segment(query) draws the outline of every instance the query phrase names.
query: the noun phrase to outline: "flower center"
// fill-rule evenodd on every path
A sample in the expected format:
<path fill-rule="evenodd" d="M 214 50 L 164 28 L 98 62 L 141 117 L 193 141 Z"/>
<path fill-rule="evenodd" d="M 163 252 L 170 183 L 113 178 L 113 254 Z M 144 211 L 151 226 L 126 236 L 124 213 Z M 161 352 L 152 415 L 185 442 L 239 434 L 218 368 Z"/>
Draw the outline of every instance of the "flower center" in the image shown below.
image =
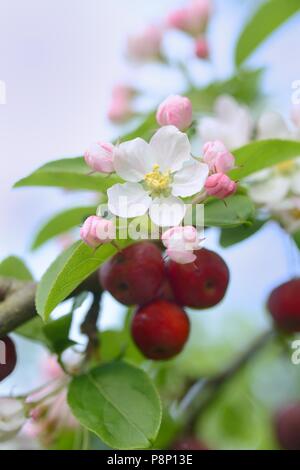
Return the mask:
<path fill-rule="evenodd" d="M 150 190 L 151 194 L 155 196 L 159 196 L 159 195 L 168 193 L 170 188 L 171 180 L 171 175 L 170 171 L 162 173 L 158 164 L 153 166 L 153 171 L 145 175 L 145 183 L 148 190 Z"/>
<path fill-rule="evenodd" d="M 290 161 L 285 161 L 280 163 L 277 165 L 276 166 L 277 170 L 281 173 L 289 173 L 295 169 L 295 162 L 292 160 L 288 160 Z"/>
<path fill-rule="evenodd" d="M 295 208 L 290 211 L 291 216 L 295 219 L 300 220 L 300 210 L 299 208 Z"/>

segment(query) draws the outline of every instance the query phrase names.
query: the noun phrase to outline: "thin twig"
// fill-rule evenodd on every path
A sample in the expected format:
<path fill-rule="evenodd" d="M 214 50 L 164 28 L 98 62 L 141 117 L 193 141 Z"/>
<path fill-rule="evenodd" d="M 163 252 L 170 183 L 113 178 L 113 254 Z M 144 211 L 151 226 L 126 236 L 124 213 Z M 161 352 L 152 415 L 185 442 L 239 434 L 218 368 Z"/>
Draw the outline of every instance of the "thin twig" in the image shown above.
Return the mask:
<path fill-rule="evenodd" d="M 99 350 L 100 342 L 97 324 L 100 312 L 101 291 L 97 292 L 99 293 L 94 293 L 93 301 L 91 306 L 86 316 L 84 321 L 81 326 L 81 332 L 87 336 L 88 342 L 86 350 L 86 354 L 87 358 L 93 357 L 99 359 L 100 352 Z"/>
<path fill-rule="evenodd" d="M 247 350 L 227 367 L 225 370 L 210 378 L 199 380 L 190 388 L 180 403 L 177 409 L 177 416 L 184 421 L 184 433 L 192 432 L 200 414 L 218 395 L 223 387 L 231 379 L 248 364 L 250 360 L 256 356 L 270 340 L 276 336 L 276 332 L 272 330 L 263 334 L 253 342 Z"/>

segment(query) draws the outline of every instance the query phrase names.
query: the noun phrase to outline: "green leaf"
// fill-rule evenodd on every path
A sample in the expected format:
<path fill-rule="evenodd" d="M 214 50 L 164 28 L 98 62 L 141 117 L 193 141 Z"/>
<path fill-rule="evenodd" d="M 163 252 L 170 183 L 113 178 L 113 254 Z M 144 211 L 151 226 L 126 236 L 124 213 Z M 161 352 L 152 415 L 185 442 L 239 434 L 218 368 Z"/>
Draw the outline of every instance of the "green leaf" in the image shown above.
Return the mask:
<path fill-rule="evenodd" d="M 45 335 L 44 330 L 44 324 L 41 318 L 37 316 L 36 317 L 17 328 L 14 332 L 15 333 L 23 337 L 32 341 L 40 343 L 48 348 L 49 348 L 49 343 Z"/>
<path fill-rule="evenodd" d="M 226 199 L 226 206 L 224 201 L 214 199 L 207 203 L 204 208 L 204 212 L 205 226 L 210 227 L 212 226 L 217 227 L 234 227 L 246 224 L 250 224 L 254 216 L 255 210 L 252 202 L 246 195 L 236 195 Z"/>
<path fill-rule="evenodd" d="M 297 232 L 293 234 L 293 238 L 298 248 L 300 249 L 300 231 Z"/>
<path fill-rule="evenodd" d="M 51 345 L 51 349 L 57 354 L 61 354 L 64 350 L 71 346 L 75 344 L 74 342 L 69 339 L 69 332 L 71 327 L 73 315 L 71 311 L 71 313 L 67 314 L 56 320 L 50 322 L 43 327 L 43 331 L 47 339 Z"/>
<path fill-rule="evenodd" d="M 255 220 L 251 225 L 242 225 L 238 227 L 232 228 L 228 228 L 222 229 L 220 239 L 220 245 L 225 248 L 229 247 L 233 245 L 241 242 L 247 239 L 256 233 L 262 228 L 266 221 Z"/>
<path fill-rule="evenodd" d="M 127 361 L 134 364 L 138 365 L 146 360 L 145 359 L 133 342 L 130 332 L 125 329 L 121 330 L 108 330 L 104 331 L 99 334 L 100 346 L 100 354 L 102 361 L 107 362 L 118 359 L 121 357 Z"/>
<path fill-rule="evenodd" d="M 69 386 L 68 401 L 73 413 L 80 423 L 101 438 L 107 445 L 118 450 L 127 449 L 145 449 L 151 447 L 157 436 L 160 427 L 162 411 L 159 397 L 154 386 L 148 376 L 144 371 L 123 362 L 116 362 L 99 367 L 84 375 L 74 378 Z"/>
<path fill-rule="evenodd" d="M 102 245 L 96 250 L 92 249 L 82 242 L 76 242 L 59 256 L 52 264 L 42 278 L 38 286 L 36 297 L 36 306 L 38 314 L 42 317 L 44 321 L 48 320 L 51 313 L 58 304 L 66 299 L 85 279 L 99 268 L 103 262 L 116 253 L 116 248 L 110 244 Z M 129 242 L 125 240 L 119 241 L 120 248 L 126 246 Z"/>
<path fill-rule="evenodd" d="M 23 261 L 19 258 L 14 256 L 10 256 L 2 261 L 0 264 L 0 276 L 7 277 L 11 277 L 23 281 L 32 281 L 33 279 L 32 275 L 27 267 Z"/>
<path fill-rule="evenodd" d="M 238 40 L 235 55 L 235 61 L 237 66 L 239 66 L 254 52 L 261 43 L 271 35 L 271 33 L 279 27 L 300 9 L 300 0 L 270 0 L 261 5 L 254 15 L 247 24 L 240 36 Z"/>
<path fill-rule="evenodd" d="M 69 347 L 75 344 L 73 341 L 69 340 L 69 332 L 71 325 L 73 312 L 82 305 L 88 294 L 84 292 L 74 297 L 72 308 L 70 313 L 50 322 L 45 325 L 41 318 L 37 316 L 18 328 L 15 333 L 32 341 L 38 342 L 45 346 L 53 353 L 60 354 Z"/>
<path fill-rule="evenodd" d="M 32 244 L 32 249 L 34 250 L 42 246 L 43 244 L 57 236 L 64 233 L 73 228 L 80 225 L 87 217 L 96 213 L 97 206 L 90 206 L 86 207 L 81 207 L 69 209 L 60 213 L 56 215 L 47 222 L 40 230 L 37 234 Z"/>
<path fill-rule="evenodd" d="M 263 69 L 250 70 L 239 70 L 236 75 L 224 81 L 218 81 L 214 82 L 202 89 L 193 89 L 188 92 L 187 95 L 192 101 L 194 111 L 199 112 L 211 112 L 217 98 L 223 94 L 229 94 L 239 101 L 248 104 L 252 104 L 261 96 L 260 87 Z"/>
<path fill-rule="evenodd" d="M 83 157 L 78 157 L 76 158 L 72 158 L 57 160 L 44 165 L 27 177 L 23 178 L 14 185 L 14 188 L 30 186 L 40 186 L 61 187 L 69 189 L 84 190 L 106 191 L 110 186 L 121 181 L 116 175 L 103 175 L 99 173 L 90 174 L 90 169 L 86 164 Z"/>
<path fill-rule="evenodd" d="M 120 140 L 120 141 L 124 142 L 127 141 L 132 140 L 138 137 L 142 138 L 145 140 L 149 140 L 153 133 L 157 130 L 158 126 L 156 119 L 156 111 L 154 112 L 155 111 L 151 112 L 143 118 L 142 122 L 132 131 L 123 136 Z"/>
<path fill-rule="evenodd" d="M 233 152 L 236 158 L 236 164 L 238 168 L 230 172 L 231 179 L 239 180 L 261 170 L 281 163 L 299 157 L 300 153 L 300 141 L 279 140 L 273 139 L 271 140 L 260 141 L 249 144 L 234 151 Z"/>

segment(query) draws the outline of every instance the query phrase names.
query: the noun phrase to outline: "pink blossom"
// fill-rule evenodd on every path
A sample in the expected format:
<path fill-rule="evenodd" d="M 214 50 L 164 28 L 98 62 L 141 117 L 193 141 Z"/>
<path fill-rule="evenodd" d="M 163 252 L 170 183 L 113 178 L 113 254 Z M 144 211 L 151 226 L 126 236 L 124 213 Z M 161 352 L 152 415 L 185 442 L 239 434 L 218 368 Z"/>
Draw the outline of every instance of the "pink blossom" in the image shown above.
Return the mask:
<path fill-rule="evenodd" d="M 97 248 L 101 244 L 108 243 L 112 241 L 115 237 L 115 228 L 113 222 L 97 216 L 91 216 L 86 219 L 81 229 L 80 235 L 83 241 L 88 245 L 93 248 Z"/>
<path fill-rule="evenodd" d="M 206 28 L 210 17 L 212 12 L 212 7 L 211 0 L 193 0 L 190 5 L 184 8 L 179 9 L 174 11 L 168 16 L 167 21 L 167 26 L 173 28 L 178 29 L 184 31 L 193 36 L 196 36 L 202 33 Z"/>
<path fill-rule="evenodd" d="M 206 193 L 210 196 L 214 196 L 220 199 L 224 199 L 235 193 L 237 188 L 237 184 L 233 181 L 226 175 L 222 173 L 217 173 L 208 177 L 205 184 Z"/>
<path fill-rule="evenodd" d="M 130 103 L 127 99 L 117 98 L 113 98 L 108 110 L 108 119 L 112 122 L 118 124 L 124 123 L 125 122 L 132 117 L 133 114 Z"/>
<path fill-rule="evenodd" d="M 158 109 L 157 114 L 157 120 L 160 126 L 174 125 L 176 127 L 180 130 L 185 130 L 191 125 L 193 117 L 192 108 L 192 104 L 190 100 L 186 97 L 181 96 L 177 95 L 172 95 L 162 102 Z"/>
<path fill-rule="evenodd" d="M 217 140 L 215 141 L 207 142 L 203 148 L 203 159 L 205 163 L 209 166 L 211 172 L 216 173 L 226 173 L 235 167 L 235 159 L 233 155 L 228 151 L 223 142 Z"/>
<path fill-rule="evenodd" d="M 203 37 L 199 37 L 195 42 L 195 52 L 197 57 L 201 59 L 207 59 L 209 56 L 209 48 L 207 40 Z"/>
<path fill-rule="evenodd" d="M 128 39 L 127 50 L 128 48 L 128 54 L 130 58 L 136 61 L 149 61 L 161 58 L 160 57 L 161 47 L 163 36 L 163 31 L 161 27 L 154 25 L 149 25 L 146 29 L 142 31 L 138 34 L 134 36 L 130 36 Z"/>
<path fill-rule="evenodd" d="M 114 99 L 118 99 L 129 100 L 133 98 L 136 92 L 134 88 L 128 85 L 124 84 L 118 84 L 113 87 L 112 94 L 112 98 Z"/>
<path fill-rule="evenodd" d="M 178 227 L 174 227 L 166 231 L 162 236 L 162 241 L 164 245 L 167 249 L 166 251 L 168 256 L 177 263 L 184 264 L 192 263 L 197 258 L 193 251 L 201 249 L 201 242 L 197 230 L 191 226 L 187 226 L 183 227 L 179 226 Z"/>
<path fill-rule="evenodd" d="M 69 431 L 75 431 L 79 428 L 79 423 L 72 414 L 67 402 L 67 389 L 69 378 L 63 371 L 58 364 L 54 356 L 50 356 L 43 362 L 41 366 L 44 377 L 49 381 L 41 388 L 27 397 L 26 404 L 29 411 L 30 419 L 26 424 L 23 429 L 24 434 L 32 438 L 38 438 L 44 446 L 49 446 L 53 444 L 60 432 Z"/>
<path fill-rule="evenodd" d="M 97 172 L 104 173 L 112 173 L 114 170 L 113 161 L 114 151 L 114 147 L 111 143 L 99 142 L 91 145 L 89 149 L 85 152 L 84 157 L 87 164 L 92 170 Z"/>
<path fill-rule="evenodd" d="M 43 359 L 41 366 L 42 371 L 43 375 L 46 380 L 56 380 L 61 378 L 65 375 L 60 365 L 59 365 L 55 356 L 47 356 L 47 357 Z"/>

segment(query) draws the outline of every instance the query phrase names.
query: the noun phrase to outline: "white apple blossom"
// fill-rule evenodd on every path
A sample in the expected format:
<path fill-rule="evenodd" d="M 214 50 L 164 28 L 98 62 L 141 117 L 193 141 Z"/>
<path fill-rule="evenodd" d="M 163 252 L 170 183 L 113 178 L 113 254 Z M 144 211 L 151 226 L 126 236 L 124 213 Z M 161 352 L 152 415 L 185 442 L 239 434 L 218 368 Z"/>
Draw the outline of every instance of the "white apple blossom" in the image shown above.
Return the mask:
<path fill-rule="evenodd" d="M 277 217 L 281 224 L 288 232 L 292 234 L 296 232 L 300 231 L 300 197 L 293 196 L 285 199 L 274 207 L 273 212 L 274 216 Z"/>
<path fill-rule="evenodd" d="M 265 170 L 255 175 L 248 179 L 250 186 L 249 192 L 250 196 L 255 203 L 268 206 L 269 208 L 275 206 L 289 195 L 293 195 L 300 196 L 300 158 L 294 160 L 283 162 L 270 169 Z"/>
<path fill-rule="evenodd" d="M 203 143 L 210 141 L 218 140 L 222 141 L 227 148 L 234 149 L 242 146 L 248 143 L 251 139 L 253 131 L 253 121 L 251 117 L 250 111 L 247 107 L 240 104 L 230 95 L 221 95 L 216 101 L 214 107 L 214 112 L 212 117 L 205 117 L 200 120 L 198 129 L 200 137 Z"/>
<path fill-rule="evenodd" d="M 0 397 L 0 442 L 3 442 L 12 439 L 19 431 L 26 421 L 23 403 L 19 400 L 12 398 Z"/>
<path fill-rule="evenodd" d="M 279 139 L 292 139 L 292 134 L 287 125 L 283 117 L 278 113 L 269 111 L 264 113 L 260 117 L 257 122 L 256 133 L 256 140 Z"/>
<path fill-rule="evenodd" d="M 283 162 L 272 168 L 265 169 L 253 175 L 247 180 L 250 184 L 249 194 L 254 202 L 264 207 L 272 212 L 276 212 L 277 208 L 283 203 L 280 213 L 284 210 L 285 205 L 284 201 L 290 196 L 300 195 L 300 159 L 296 159 L 289 161 Z M 257 121 L 256 136 L 257 140 L 275 139 L 288 139 L 290 140 L 294 138 L 294 134 L 287 124 L 283 117 L 279 113 L 273 112 L 264 112 Z"/>
<path fill-rule="evenodd" d="M 149 211 L 150 218 L 157 226 L 175 226 L 180 224 L 186 213 L 186 207 L 182 198 L 192 196 L 201 191 L 208 176 L 209 170 L 207 165 L 197 161 L 191 157 L 191 146 L 186 134 L 182 133 L 175 126 L 165 126 L 157 131 L 149 143 L 140 138 L 120 144 L 115 150 L 114 163 L 116 173 L 127 182 L 123 184 L 116 184 L 108 190 L 108 208 L 114 215 L 124 218 L 131 218 L 144 215 Z"/>

